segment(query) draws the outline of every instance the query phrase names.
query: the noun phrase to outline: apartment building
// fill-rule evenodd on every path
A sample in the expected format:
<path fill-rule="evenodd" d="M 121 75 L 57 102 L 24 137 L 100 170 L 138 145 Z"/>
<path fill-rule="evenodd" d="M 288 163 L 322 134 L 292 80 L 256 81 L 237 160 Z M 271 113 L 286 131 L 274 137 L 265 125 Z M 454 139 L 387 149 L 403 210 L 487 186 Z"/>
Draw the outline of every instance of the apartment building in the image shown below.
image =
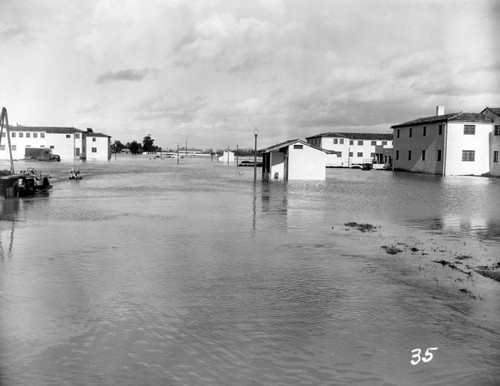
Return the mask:
<path fill-rule="evenodd" d="M 313 146 L 317 147 L 326 151 L 327 155 L 326 167 L 350 167 L 374 162 L 378 159 L 377 152 L 381 152 L 382 149 L 392 149 L 393 134 L 369 133 L 351 133 L 329 132 L 316 135 L 306 138 L 307 142 Z"/>
<path fill-rule="evenodd" d="M 498 165 L 498 156 L 500 148 L 500 108 L 486 108 L 480 113 L 473 113 L 463 112 L 444 114 L 444 106 L 437 106 L 435 115 L 420 118 L 392 126 L 394 132 L 393 151 L 393 166 L 395 170 L 444 175 L 500 175 L 500 169 Z"/>

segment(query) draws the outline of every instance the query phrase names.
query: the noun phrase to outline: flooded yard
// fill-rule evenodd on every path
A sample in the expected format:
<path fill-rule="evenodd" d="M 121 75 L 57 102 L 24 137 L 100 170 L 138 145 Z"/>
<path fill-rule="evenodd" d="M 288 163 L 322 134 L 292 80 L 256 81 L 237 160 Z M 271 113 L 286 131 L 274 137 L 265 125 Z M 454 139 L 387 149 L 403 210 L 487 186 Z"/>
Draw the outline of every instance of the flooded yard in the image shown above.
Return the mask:
<path fill-rule="evenodd" d="M 105 384 L 146 385 L 496 385 L 500 378 L 500 283 L 483 272 L 496 272 L 500 257 L 500 179 L 449 177 L 347 169 L 328 169 L 326 182 L 253 183 L 253 170 L 201 159 L 164 160 L 127 156 L 106 162 L 78 164 L 84 179 L 70 182 L 68 175 L 73 164 L 35 164 L 52 175 L 53 191 L 36 197 L 0 200 L 0 385 L 101 385 Z M 24 162 L 18 162 L 15 169 L 23 169 Z"/>

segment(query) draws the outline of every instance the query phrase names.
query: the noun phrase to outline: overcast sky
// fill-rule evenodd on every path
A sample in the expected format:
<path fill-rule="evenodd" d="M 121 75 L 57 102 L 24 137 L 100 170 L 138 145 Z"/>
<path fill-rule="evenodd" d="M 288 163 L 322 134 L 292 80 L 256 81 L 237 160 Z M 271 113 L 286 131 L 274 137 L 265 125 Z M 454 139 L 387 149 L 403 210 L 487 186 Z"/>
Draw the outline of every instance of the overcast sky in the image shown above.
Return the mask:
<path fill-rule="evenodd" d="M 0 104 L 8 109 L 10 123 L 35 126 L 70 126 L 85 130 L 90 127 L 124 143 L 151 135 L 158 146 L 176 148 L 177 144 L 200 148 L 253 147 L 253 128 L 259 127 L 259 148 L 293 138 L 301 138 L 328 131 L 362 131 L 391 133 L 390 125 L 434 114 L 436 105 L 445 105 L 445 112 L 463 111 L 480 112 L 485 106 L 500 107 L 500 2 L 495 0 L 316 0 L 254 0 L 250 1 L 222 0 L 0 0 Z"/>

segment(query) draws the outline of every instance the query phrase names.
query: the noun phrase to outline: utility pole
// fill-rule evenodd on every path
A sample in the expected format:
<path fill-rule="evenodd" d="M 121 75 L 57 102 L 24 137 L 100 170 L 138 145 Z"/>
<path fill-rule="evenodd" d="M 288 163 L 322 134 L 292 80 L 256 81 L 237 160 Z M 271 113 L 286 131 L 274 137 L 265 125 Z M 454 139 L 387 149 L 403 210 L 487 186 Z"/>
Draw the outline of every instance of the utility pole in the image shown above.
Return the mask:
<path fill-rule="evenodd" d="M 256 127 L 254 130 L 255 143 L 254 146 L 254 184 L 256 183 L 257 177 L 257 162 L 256 158 L 257 152 L 257 138 L 259 130 Z"/>

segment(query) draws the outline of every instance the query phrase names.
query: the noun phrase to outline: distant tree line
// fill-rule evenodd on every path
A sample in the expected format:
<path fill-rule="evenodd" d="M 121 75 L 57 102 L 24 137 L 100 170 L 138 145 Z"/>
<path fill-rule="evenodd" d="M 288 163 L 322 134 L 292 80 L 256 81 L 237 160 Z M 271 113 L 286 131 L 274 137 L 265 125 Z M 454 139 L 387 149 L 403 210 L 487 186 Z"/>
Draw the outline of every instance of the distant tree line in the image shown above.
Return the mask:
<path fill-rule="evenodd" d="M 111 145 L 111 151 L 114 153 L 122 153 L 123 149 L 127 149 L 133 154 L 139 154 L 145 152 L 161 152 L 162 148 L 158 146 L 154 145 L 154 139 L 150 135 L 146 135 L 141 143 L 139 143 L 135 140 L 131 142 L 124 144 L 119 140 L 115 140 Z"/>
<path fill-rule="evenodd" d="M 131 142 L 124 144 L 119 140 L 115 140 L 111 145 L 111 149 L 112 153 L 121 153 L 124 149 L 128 149 L 132 154 L 140 154 L 146 152 L 154 153 L 163 151 L 176 152 L 178 149 L 163 149 L 159 146 L 154 145 L 154 140 L 148 133 L 143 140 L 141 144 L 135 140 Z M 254 153 L 254 149 L 250 148 L 241 148 L 236 151 L 236 149 L 229 149 L 236 154 L 234 155 L 243 156 L 252 156 Z M 222 154 L 227 148 L 225 149 L 218 149 L 214 151 L 213 149 L 207 149 L 203 152 L 210 154 Z M 181 153 L 186 150 L 182 149 L 184 150 L 180 150 Z"/>

